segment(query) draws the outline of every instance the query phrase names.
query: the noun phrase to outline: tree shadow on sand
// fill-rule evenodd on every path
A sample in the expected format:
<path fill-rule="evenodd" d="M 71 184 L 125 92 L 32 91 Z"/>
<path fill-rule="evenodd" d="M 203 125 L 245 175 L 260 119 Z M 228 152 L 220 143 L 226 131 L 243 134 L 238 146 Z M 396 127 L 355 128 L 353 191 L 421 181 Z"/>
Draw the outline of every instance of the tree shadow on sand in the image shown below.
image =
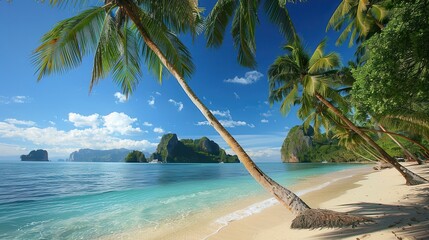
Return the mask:
<path fill-rule="evenodd" d="M 364 239 L 375 232 L 388 229 L 392 235 L 385 237 L 391 239 L 403 239 L 406 237 L 415 237 L 409 239 L 429 239 L 429 184 L 427 184 L 418 186 L 414 193 L 405 195 L 403 199 L 396 205 L 362 202 L 363 203 L 346 204 L 340 206 L 355 209 L 347 213 L 370 217 L 375 221 L 373 223 L 362 225 L 355 228 L 338 229 L 331 232 L 318 235 L 318 239 L 342 239 L 346 238 L 357 237 L 356 239 Z"/>

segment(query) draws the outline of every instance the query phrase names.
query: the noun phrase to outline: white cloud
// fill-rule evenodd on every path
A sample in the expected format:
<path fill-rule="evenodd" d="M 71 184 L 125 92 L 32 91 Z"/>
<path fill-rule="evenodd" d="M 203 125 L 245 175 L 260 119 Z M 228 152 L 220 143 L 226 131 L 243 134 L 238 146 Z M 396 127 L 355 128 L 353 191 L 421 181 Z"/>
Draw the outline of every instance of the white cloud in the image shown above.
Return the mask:
<path fill-rule="evenodd" d="M 269 123 L 269 120 L 265 119 L 263 119 L 262 118 L 261 123 Z"/>
<path fill-rule="evenodd" d="M 138 120 L 136 119 L 138 118 L 132 118 L 127 115 L 124 113 L 113 112 L 103 117 L 104 122 L 103 126 L 111 133 L 119 133 L 123 135 L 139 132 L 141 132 L 141 128 L 135 128 L 131 125 Z"/>
<path fill-rule="evenodd" d="M 68 117 L 68 121 L 72 122 L 75 127 L 88 127 L 97 128 L 100 122 L 100 118 L 99 120 L 100 115 L 98 114 L 94 114 L 86 116 L 71 112 Z"/>
<path fill-rule="evenodd" d="M 231 115 L 229 110 L 224 111 L 216 110 L 210 110 L 212 114 L 216 116 L 223 117 L 230 119 L 231 119 Z"/>
<path fill-rule="evenodd" d="M 147 101 L 149 105 L 149 106 L 154 107 L 155 103 L 155 98 L 152 96 L 149 97 L 151 98 Z"/>
<path fill-rule="evenodd" d="M 155 92 L 155 94 L 161 96 L 161 93 L 159 92 Z"/>
<path fill-rule="evenodd" d="M 52 121 L 49 121 L 49 125 L 50 123 L 53 127 L 54 125 L 55 127 L 56 123 Z"/>
<path fill-rule="evenodd" d="M 14 96 L 12 97 L 0 96 L 0 104 L 5 104 L 16 103 L 20 104 L 27 103 L 31 102 L 31 98 L 27 96 Z"/>
<path fill-rule="evenodd" d="M 116 92 L 114 95 L 114 97 L 118 100 L 115 102 L 123 103 L 127 101 L 127 97 L 123 94 L 119 92 Z"/>
<path fill-rule="evenodd" d="M 176 102 L 175 100 L 171 99 L 170 99 L 167 101 L 173 104 L 173 105 L 178 107 L 178 111 L 182 111 L 182 110 L 184 106 L 182 102 Z"/>
<path fill-rule="evenodd" d="M 11 124 L 16 125 L 33 126 L 37 125 L 36 124 L 36 123 L 32 121 L 28 121 L 13 119 L 5 119 L 4 121 Z"/>
<path fill-rule="evenodd" d="M 157 127 L 152 130 L 156 133 L 157 133 L 161 134 L 165 132 L 164 131 L 162 128 Z"/>
<path fill-rule="evenodd" d="M 25 103 L 30 102 L 30 98 L 26 96 L 14 96 L 13 98 L 12 96 L 12 101 L 15 103 Z"/>
<path fill-rule="evenodd" d="M 244 121 L 225 120 L 219 120 L 219 121 L 223 126 L 227 128 L 231 128 L 243 126 L 247 126 L 251 128 L 252 128 L 256 127 L 252 124 L 249 124 Z M 196 123 L 197 126 L 210 126 L 211 124 L 207 121 L 201 121 Z"/>
<path fill-rule="evenodd" d="M 234 91 L 234 95 L 236 99 L 240 99 L 240 96 L 235 92 Z"/>
<path fill-rule="evenodd" d="M 148 122 L 144 122 L 143 125 L 146 126 L 150 127 L 154 125 L 153 124 Z"/>
<path fill-rule="evenodd" d="M 246 72 L 244 77 L 240 77 L 236 76 L 233 78 L 224 80 L 224 82 L 231 83 L 243 84 L 244 85 L 252 84 L 258 81 L 263 75 L 263 74 L 257 71 L 248 71 L 250 72 Z"/>
<path fill-rule="evenodd" d="M 268 118 L 266 117 L 271 117 L 272 116 L 272 112 L 269 110 L 266 112 L 261 114 L 262 116 Z"/>
<path fill-rule="evenodd" d="M 12 139 L 16 142 L 23 141 L 27 147 L 16 145 L 4 144 L 0 143 L 0 155 L 9 155 L 10 152 L 16 155 L 22 154 L 29 150 L 39 148 L 47 149 L 50 156 L 58 156 L 63 157 L 68 156 L 71 152 L 81 148 L 104 149 L 124 148 L 153 151 L 158 143 L 152 143 L 147 140 L 136 140 L 117 137 L 111 131 L 113 126 L 115 131 L 129 132 L 137 130 L 133 128 L 122 128 L 118 126 L 107 125 L 110 127 L 95 128 L 73 129 L 68 131 L 60 130 L 55 127 L 51 127 L 41 128 L 33 126 L 17 125 L 12 124 L 5 121 L 0 122 L 0 139 Z M 113 120 L 114 113 L 109 120 Z"/>

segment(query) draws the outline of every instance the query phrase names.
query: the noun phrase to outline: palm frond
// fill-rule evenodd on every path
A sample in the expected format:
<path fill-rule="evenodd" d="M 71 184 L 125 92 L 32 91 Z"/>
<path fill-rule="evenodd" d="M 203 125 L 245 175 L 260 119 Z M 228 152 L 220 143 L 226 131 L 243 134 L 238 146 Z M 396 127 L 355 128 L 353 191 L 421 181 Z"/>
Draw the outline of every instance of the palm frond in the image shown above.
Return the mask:
<path fill-rule="evenodd" d="M 257 14 L 257 1 L 240 1 L 239 5 L 235 11 L 234 16 L 232 23 L 232 27 L 231 31 L 233 39 L 234 45 L 238 50 L 238 54 L 237 59 L 240 64 L 246 67 L 254 68 L 256 65 L 255 52 L 256 54 L 255 31 L 257 21 L 258 23 Z"/>
<path fill-rule="evenodd" d="M 120 37 L 120 54 L 115 65 L 112 70 L 113 79 L 121 88 L 123 94 L 127 97 L 130 95 L 138 84 L 140 77 L 142 76 L 140 64 L 139 62 L 141 50 L 136 33 L 125 26 Z"/>
<path fill-rule="evenodd" d="M 295 40 L 296 38 L 296 31 L 294 26 L 287 9 L 286 10 L 285 1 L 277 0 L 266 0 L 264 4 L 264 8 L 270 20 L 275 24 L 279 26 L 280 30 L 280 32 L 284 35 L 287 40 L 291 42 Z"/>
<path fill-rule="evenodd" d="M 237 0 L 218 0 L 212 10 L 208 16 L 205 21 L 205 35 L 207 39 L 207 46 L 213 47 L 211 46 L 217 47 L 222 44 L 226 28 L 226 27 L 236 8 L 237 4 Z"/>
<path fill-rule="evenodd" d="M 32 58 L 37 70 L 38 80 L 39 80 L 44 76 L 53 73 L 60 73 L 77 66 L 81 63 L 84 56 L 94 51 L 97 47 L 101 30 L 104 25 L 106 7 L 93 7 L 75 16 L 59 22 L 54 28 L 43 36 L 41 45 L 34 51 Z"/>

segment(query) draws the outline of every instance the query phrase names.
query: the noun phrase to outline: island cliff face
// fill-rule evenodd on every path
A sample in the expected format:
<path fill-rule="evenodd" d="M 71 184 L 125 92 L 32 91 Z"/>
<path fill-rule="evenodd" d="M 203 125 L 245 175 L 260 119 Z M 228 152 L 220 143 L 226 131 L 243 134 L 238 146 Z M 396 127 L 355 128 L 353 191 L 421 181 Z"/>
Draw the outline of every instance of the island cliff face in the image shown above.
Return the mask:
<path fill-rule="evenodd" d="M 314 130 L 310 125 L 306 132 L 302 126 L 294 126 L 289 132 L 286 138 L 283 143 L 281 150 L 281 158 L 283 162 L 292 162 L 292 163 L 304 161 L 302 153 L 308 151 L 312 146 L 312 142 L 313 142 L 312 138 L 314 134 Z"/>
<path fill-rule="evenodd" d="M 48 158 L 48 152 L 45 150 L 40 149 L 38 150 L 33 150 L 27 155 L 20 155 L 21 161 L 49 161 Z"/>
<path fill-rule="evenodd" d="M 328 138 L 325 134 L 321 134 L 321 136 L 314 136 L 314 130 L 310 125 L 306 132 L 302 126 L 294 126 L 289 132 L 281 148 L 281 157 L 283 162 L 320 162 L 324 161 L 329 162 L 353 162 L 366 161 L 363 158 L 358 156 L 351 151 L 342 146 L 338 146 L 338 139 L 334 139 Z"/>
<path fill-rule="evenodd" d="M 157 159 L 162 162 L 173 163 L 218 163 L 222 162 L 227 163 L 232 163 L 239 162 L 238 157 L 226 154 L 225 150 L 221 149 L 218 144 L 211 140 L 206 137 L 199 139 L 194 140 L 188 139 L 178 140 L 177 135 L 175 134 L 165 134 L 162 138 L 157 148 L 156 152 L 151 155 L 150 160 Z"/>
<path fill-rule="evenodd" d="M 119 149 L 103 150 L 83 149 L 78 150 L 80 151 L 76 151 L 70 154 L 68 161 L 79 162 L 119 162 L 124 161 L 125 157 L 131 152 L 131 150 L 125 149 Z"/>

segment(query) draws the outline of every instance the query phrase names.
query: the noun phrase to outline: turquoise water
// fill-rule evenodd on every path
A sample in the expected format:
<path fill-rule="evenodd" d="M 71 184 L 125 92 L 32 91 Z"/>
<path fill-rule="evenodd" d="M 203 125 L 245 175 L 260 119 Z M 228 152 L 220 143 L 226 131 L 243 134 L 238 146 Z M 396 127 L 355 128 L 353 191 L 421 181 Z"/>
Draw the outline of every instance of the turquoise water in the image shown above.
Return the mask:
<path fill-rule="evenodd" d="M 114 163 L 65 163 L 43 162 L 0 162 L 0 239 L 91 239 L 132 229 L 152 227 L 183 219 L 192 214 L 212 209 L 223 204 L 231 203 L 235 200 L 257 195 L 264 191 L 248 174 L 241 164 L 136 164 Z M 267 174 L 285 186 L 289 186 L 307 177 L 362 166 L 349 164 L 296 164 L 267 163 L 259 165 Z"/>

